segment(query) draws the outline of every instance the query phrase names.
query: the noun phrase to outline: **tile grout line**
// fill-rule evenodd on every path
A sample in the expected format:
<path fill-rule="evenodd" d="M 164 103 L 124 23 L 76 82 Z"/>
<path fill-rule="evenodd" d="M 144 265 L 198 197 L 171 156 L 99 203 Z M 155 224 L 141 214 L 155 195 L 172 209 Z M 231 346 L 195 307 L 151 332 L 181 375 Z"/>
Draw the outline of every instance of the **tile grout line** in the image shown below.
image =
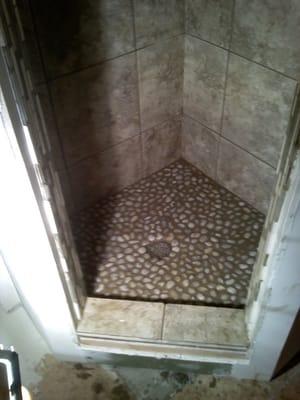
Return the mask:
<path fill-rule="evenodd" d="M 90 154 L 67 166 L 71 169 L 75 167 L 82 162 L 83 162 L 89 159 L 89 158 L 93 158 L 106 152 L 126 142 L 138 137 L 138 136 L 142 136 L 142 134 L 153 129 L 155 129 L 169 121 L 172 121 L 177 118 L 180 117 L 180 114 L 174 114 L 174 118 L 171 118 L 165 119 L 157 124 L 154 125 L 149 128 L 142 130 L 134 135 L 119 142 L 111 145 L 107 147 L 100 151 L 93 153 Z M 62 169 L 61 172 L 65 172 Z"/>
<path fill-rule="evenodd" d="M 139 128 L 140 144 L 139 142 L 140 150 L 141 175 L 142 179 L 145 175 L 145 165 L 144 148 L 144 144 L 142 128 L 142 123 L 141 100 L 141 96 L 140 77 L 140 73 L 139 69 L 140 69 L 138 57 L 137 40 L 136 17 L 135 0 L 131 0 L 132 19 L 135 54 L 136 75 L 137 93 L 137 103 L 139 123 Z"/>
<path fill-rule="evenodd" d="M 157 40 L 148 44 L 144 46 L 139 47 L 135 47 L 131 50 L 123 53 L 116 56 L 110 57 L 74 70 L 60 74 L 56 76 L 50 78 L 46 77 L 46 81 L 49 83 L 51 83 L 70 76 L 75 75 L 79 73 L 102 65 L 108 62 L 121 58 L 121 57 L 130 55 L 146 49 L 156 45 L 158 43 L 162 41 L 165 41 L 184 35 L 184 33 L 176 33 L 176 34 L 165 37 L 160 40 Z M 46 82 L 40 82 L 39 81 L 39 85 L 41 85 Z"/>
<path fill-rule="evenodd" d="M 144 50 L 157 44 L 158 43 L 165 42 L 172 39 L 176 38 L 180 36 L 184 36 L 186 34 L 183 32 L 176 32 L 176 33 L 169 35 L 163 36 L 163 37 L 145 45 L 140 47 L 137 46 L 136 51 L 139 51 Z"/>
<path fill-rule="evenodd" d="M 187 6 L 188 8 L 187 3 L 187 1 L 184 1 L 184 9 L 183 16 L 184 20 L 183 27 L 184 35 L 186 35 L 187 31 Z"/>
<path fill-rule="evenodd" d="M 165 317 L 166 305 L 167 304 L 163 303 L 163 307 L 162 320 L 161 329 L 160 336 L 160 340 L 163 340 L 164 331 Z"/>
<path fill-rule="evenodd" d="M 277 168 L 272 165 L 253 154 L 236 143 L 235 143 L 228 138 L 222 135 L 216 131 L 212 129 L 198 120 L 188 114 L 184 113 L 184 115 L 193 121 L 197 123 L 205 128 L 210 131 L 210 132 L 216 136 L 220 137 L 220 141 L 221 139 L 227 142 L 241 150 L 259 161 L 263 163 L 269 167 L 275 170 Z"/>
<path fill-rule="evenodd" d="M 81 158 L 77 161 L 73 163 L 68 164 L 68 168 L 71 169 L 76 167 L 83 162 L 91 158 L 94 158 L 103 154 L 110 150 L 111 150 L 116 147 L 132 140 L 135 139 L 140 136 L 140 133 L 138 132 L 132 136 L 123 140 L 108 147 L 100 151 L 93 153 Z"/>
<path fill-rule="evenodd" d="M 224 136 L 220 136 L 220 141 L 221 139 L 229 143 L 234 146 L 243 151 L 257 160 L 261 162 L 267 166 L 275 170 L 277 168 L 267 162 L 258 157 L 252 153 L 245 149 L 239 145 L 235 143 L 226 137 Z"/>
<path fill-rule="evenodd" d="M 205 39 L 197 35 L 186 32 L 188 33 L 185 34 L 208 44 L 216 47 L 225 51 L 227 51 L 231 54 L 239 57 L 247 61 L 257 65 L 268 70 L 278 74 L 286 78 L 287 79 L 294 80 L 292 81 L 297 82 L 296 78 L 286 74 L 271 67 L 254 60 L 244 55 L 242 55 L 238 53 L 231 49 L 227 48 L 224 47 Z"/>
<path fill-rule="evenodd" d="M 211 128 L 205 124 L 201 121 L 195 118 L 187 113 L 184 113 L 184 115 L 193 121 L 197 123 L 210 131 L 216 136 L 220 136 L 220 133 L 217 131 Z"/>
<path fill-rule="evenodd" d="M 229 51 L 229 48 L 227 48 L 216 43 L 210 41 L 204 38 L 193 33 L 187 32 L 186 31 L 186 36 L 189 36 L 195 39 L 197 39 L 203 42 L 216 47 L 225 51 Z"/>
<path fill-rule="evenodd" d="M 86 66 L 63 73 L 60 74 L 50 78 L 48 78 L 48 82 L 52 84 L 52 83 L 60 80 L 64 78 L 67 78 L 85 71 L 91 69 L 104 65 L 105 63 L 113 61 L 118 59 L 135 53 L 137 49 L 133 49 L 129 51 L 128 51 L 113 57 L 109 57 L 94 63 L 86 65 Z"/>
<path fill-rule="evenodd" d="M 236 52 L 232 50 L 229 50 L 229 52 L 233 55 L 241 58 L 256 65 L 268 70 L 274 73 L 278 74 L 287 79 L 297 82 L 297 79 L 284 73 L 274 69 L 274 68 L 271 67 L 258 62 L 247 57 Z"/>
<path fill-rule="evenodd" d="M 185 54 L 186 32 L 186 15 L 187 15 L 186 11 L 187 5 L 186 1 L 184 1 L 183 10 L 183 22 L 182 43 L 182 71 L 181 75 L 182 77 L 181 98 L 181 110 L 179 118 L 180 118 L 180 126 L 179 147 L 179 154 L 182 159 L 183 157 L 183 147 L 184 125 L 184 94 L 185 62 Z"/>
<path fill-rule="evenodd" d="M 226 96 L 228 80 L 229 71 L 230 55 L 230 50 L 232 42 L 233 36 L 234 23 L 235 11 L 235 0 L 233 0 L 233 3 L 231 13 L 230 35 L 228 43 L 227 58 L 226 68 L 225 73 L 224 90 L 222 102 L 222 109 L 220 125 L 220 132 L 219 136 L 217 152 L 216 169 L 216 178 L 219 182 L 220 155 L 221 149 L 221 139 L 223 136 L 224 119 L 225 109 Z"/>

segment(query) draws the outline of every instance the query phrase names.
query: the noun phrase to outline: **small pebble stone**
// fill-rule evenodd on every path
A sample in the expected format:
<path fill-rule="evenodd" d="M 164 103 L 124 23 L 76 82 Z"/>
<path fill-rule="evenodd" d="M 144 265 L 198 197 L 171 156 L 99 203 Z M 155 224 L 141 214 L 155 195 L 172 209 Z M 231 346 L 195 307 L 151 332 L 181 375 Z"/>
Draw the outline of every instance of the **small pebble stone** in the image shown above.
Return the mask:
<path fill-rule="evenodd" d="M 166 285 L 166 287 L 168 290 L 174 287 L 175 283 L 172 281 L 168 281 Z"/>
<path fill-rule="evenodd" d="M 228 290 L 227 291 L 231 294 L 235 294 L 237 291 L 234 287 L 230 287 L 226 289 Z"/>
<path fill-rule="evenodd" d="M 155 288 L 154 287 L 152 284 L 148 283 L 145 284 L 147 285 L 145 285 L 147 289 L 151 290 Z"/>

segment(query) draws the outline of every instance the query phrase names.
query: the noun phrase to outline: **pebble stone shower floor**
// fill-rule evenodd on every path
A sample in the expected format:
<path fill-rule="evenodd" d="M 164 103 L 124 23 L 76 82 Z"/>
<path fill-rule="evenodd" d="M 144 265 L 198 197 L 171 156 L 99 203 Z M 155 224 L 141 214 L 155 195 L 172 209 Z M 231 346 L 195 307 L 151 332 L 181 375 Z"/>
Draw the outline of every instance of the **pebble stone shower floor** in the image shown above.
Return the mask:
<path fill-rule="evenodd" d="M 242 306 L 245 302 L 257 248 L 265 217 L 261 213 L 183 160 L 179 160 L 156 173 L 79 213 L 73 220 L 73 227 L 79 255 L 84 272 L 88 296 L 99 297 L 198 304 Z"/>

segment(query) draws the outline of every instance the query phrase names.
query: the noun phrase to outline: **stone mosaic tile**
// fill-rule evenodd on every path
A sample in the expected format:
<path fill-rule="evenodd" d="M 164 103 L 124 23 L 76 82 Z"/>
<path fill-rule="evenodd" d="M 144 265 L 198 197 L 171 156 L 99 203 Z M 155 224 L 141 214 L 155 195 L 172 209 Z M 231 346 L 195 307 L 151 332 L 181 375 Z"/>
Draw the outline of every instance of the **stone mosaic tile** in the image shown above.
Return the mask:
<path fill-rule="evenodd" d="M 96 201 L 119 191 L 125 187 L 134 183 L 142 178 L 142 158 L 141 141 L 139 135 L 125 141 L 95 156 L 90 157 L 80 162 L 69 169 L 69 173 L 75 209 L 79 210 L 92 204 Z"/>
<path fill-rule="evenodd" d="M 268 208 L 272 192 L 274 187 L 276 175 L 276 170 L 240 148 L 221 138 L 217 177 L 219 182 L 234 193 L 235 193 L 242 198 L 247 199 L 248 202 L 262 212 L 266 213 Z"/>
<path fill-rule="evenodd" d="M 181 159 L 158 172 L 115 195 L 101 201 L 74 216 L 73 223 L 75 238 L 85 277 L 88 295 L 94 297 L 120 298 L 140 300 L 172 302 L 185 302 L 195 304 L 223 304 L 239 306 L 244 304 L 255 258 L 258 243 L 265 217 L 246 203 Z M 162 241 L 170 244 L 171 250 L 165 257 L 155 256 L 149 250 L 149 244 Z M 152 250 L 157 251 L 153 245 Z"/>
<path fill-rule="evenodd" d="M 299 0 L 291 0 L 287 1 L 277 0 L 268 1 L 252 0 L 238 0 L 235 6 L 235 19 L 232 44 L 232 50 L 237 53 L 250 59 L 272 68 L 298 80 L 300 79 L 300 5 Z"/>
<path fill-rule="evenodd" d="M 138 48 L 151 44 L 158 40 L 178 34 L 184 33 L 184 1 L 180 0 L 134 0 L 135 12 L 136 43 Z"/>
<path fill-rule="evenodd" d="M 134 50 L 134 39 L 132 6 L 130 0 L 80 0 L 72 3 L 58 0 L 32 0 L 41 45 L 48 77 L 53 78 L 65 73 L 71 72 L 123 54 Z"/>
<path fill-rule="evenodd" d="M 153 45 L 138 51 L 138 65 L 139 79 L 140 99 L 141 121 L 142 132 L 160 123 L 172 118 L 181 111 L 182 107 L 183 60 L 183 35 L 170 39 L 161 41 Z"/>
<path fill-rule="evenodd" d="M 228 48 L 231 34 L 232 15 L 232 11 L 234 3 L 234 0 L 186 0 L 186 32 L 190 34 L 198 36 L 202 39 L 223 47 Z"/>
<path fill-rule="evenodd" d="M 205 174 L 214 179 L 216 178 L 216 173 L 218 154 L 218 149 L 219 137 L 213 132 L 196 121 L 184 115 L 183 120 L 182 147 L 182 154 L 183 158 L 201 170 Z"/>
<path fill-rule="evenodd" d="M 184 88 L 183 105 L 184 113 L 201 122 L 208 127 L 218 132 L 220 132 L 223 103 L 227 57 L 227 51 L 205 42 L 197 38 L 186 35 L 185 44 L 184 77 Z"/>
<path fill-rule="evenodd" d="M 72 75 L 61 78 L 52 82 L 51 87 L 58 124 L 68 165 L 73 164 L 86 157 L 100 152 L 137 134 L 139 130 L 138 96 L 136 63 L 135 54 L 129 54 Z"/>
<path fill-rule="evenodd" d="M 222 134 L 229 139 L 257 157 L 276 168 L 281 148 L 286 132 L 296 86 L 296 82 L 277 73 L 238 56 L 230 55 L 224 112 L 223 130 Z"/>
<path fill-rule="evenodd" d="M 157 171 L 178 159 L 180 157 L 181 147 L 181 120 L 178 115 L 178 118 L 166 121 L 142 133 L 144 169 L 144 176 L 147 176 Z"/>

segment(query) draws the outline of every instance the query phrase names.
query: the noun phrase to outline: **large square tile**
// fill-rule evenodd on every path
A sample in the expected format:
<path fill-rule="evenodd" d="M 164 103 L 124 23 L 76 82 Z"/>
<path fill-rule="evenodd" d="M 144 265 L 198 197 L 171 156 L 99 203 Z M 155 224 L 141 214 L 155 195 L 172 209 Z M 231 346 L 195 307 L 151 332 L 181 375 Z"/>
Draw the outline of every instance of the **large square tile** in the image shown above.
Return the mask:
<path fill-rule="evenodd" d="M 102 151 L 135 135 L 139 132 L 139 122 L 136 63 L 135 55 L 131 54 L 106 62 L 101 65 L 53 81 L 51 86 L 57 119 L 66 158 L 69 165 L 73 164 L 82 159 Z"/>
<path fill-rule="evenodd" d="M 230 59 L 224 111 L 223 135 L 249 152 L 271 165 L 276 167 L 279 157 L 282 144 L 285 136 L 294 95 L 296 82 L 275 72 L 235 55 L 231 55 Z"/>
<path fill-rule="evenodd" d="M 203 309 L 201 306 L 194 306 L 175 304 L 166 304 L 163 329 L 163 340 L 183 342 L 188 341 L 205 343 L 207 338 L 206 321 L 206 314 L 203 312 L 196 312 Z"/>
<path fill-rule="evenodd" d="M 195 306 L 171 304 L 167 304 L 165 310 L 163 333 L 163 340 L 181 342 L 189 341 L 190 342 L 200 342 L 204 344 L 209 344 L 247 346 L 248 340 L 245 322 L 244 311 L 235 309 Z"/>
<path fill-rule="evenodd" d="M 217 177 L 219 182 L 228 189 L 242 198 L 260 211 L 266 214 L 268 208 L 271 195 L 274 188 L 276 174 L 273 168 L 248 153 L 225 140 L 221 139 L 220 144 Z"/>
<path fill-rule="evenodd" d="M 256 0 L 241 0 L 236 1 L 234 26 L 232 46 L 232 50 L 241 55 L 286 74 L 298 80 L 300 79 L 300 2 L 297 0 L 284 1 L 280 0 L 264 1 Z"/>
<path fill-rule="evenodd" d="M 144 175 L 146 176 L 155 172 L 166 166 L 176 160 L 181 156 L 181 120 L 178 115 L 178 118 L 164 122 L 142 133 L 143 149 L 144 171 Z"/>
<path fill-rule="evenodd" d="M 72 190 L 75 207 L 78 210 L 93 203 L 99 199 L 119 191 L 125 187 L 137 181 L 142 177 L 141 152 L 140 136 L 136 136 L 97 155 L 86 159 L 69 169 L 69 173 L 72 186 Z"/>
<path fill-rule="evenodd" d="M 138 48 L 151 44 L 159 40 L 184 32 L 184 1 L 180 0 L 156 0 L 152 1 L 146 0 L 135 0 L 135 19 L 136 41 Z"/>
<path fill-rule="evenodd" d="M 206 40 L 220 46 L 227 48 L 229 47 L 231 33 L 232 15 L 234 0 L 186 0 L 186 32 L 190 34 L 198 36 L 202 39 Z"/>
<path fill-rule="evenodd" d="M 133 301 L 89 298 L 88 299 L 84 311 L 82 319 L 78 327 L 78 331 L 87 334 L 141 338 L 154 340 L 161 338 L 161 333 L 164 305 L 160 303 L 141 302 Z"/>
<path fill-rule="evenodd" d="M 46 1 L 33 0 L 33 6 L 48 77 L 52 78 L 120 55 L 134 50 L 133 14 L 131 0 L 80 0 L 73 3 L 58 0 Z"/>
<path fill-rule="evenodd" d="M 196 121 L 184 115 L 183 121 L 182 144 L 182 157 L 198 168 L 204 173 L 212 178 L 216 178 L 216 173 L 218 153 L 218 149 L 219 137 L 213 132 Z"/>
<path fill-rule="evenodd" d="M 183 36 L 177 36 L 177 37 L 159 42 L 144 49 L 138 51 L 139 86 L 140 90 L 140 99 L 141 121 L 142 131 L 146 130 L 162 122 L 174 117 L 174 115 L 180 112 L 182 107 L 182 92 L 183 70 Z"/>
<path fill-rule="evenodd" d="M 227 58 L 227 51 L 202 41 L 200 39 L 187 35 L 185 42 L 184 80 L 184 91 L 183 102 L 184 113 L 201 122 L 208 127 L 218 132 L 220 132 L 224 92 Z"/>

